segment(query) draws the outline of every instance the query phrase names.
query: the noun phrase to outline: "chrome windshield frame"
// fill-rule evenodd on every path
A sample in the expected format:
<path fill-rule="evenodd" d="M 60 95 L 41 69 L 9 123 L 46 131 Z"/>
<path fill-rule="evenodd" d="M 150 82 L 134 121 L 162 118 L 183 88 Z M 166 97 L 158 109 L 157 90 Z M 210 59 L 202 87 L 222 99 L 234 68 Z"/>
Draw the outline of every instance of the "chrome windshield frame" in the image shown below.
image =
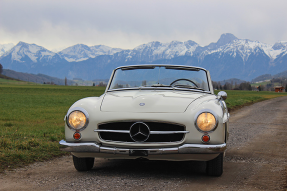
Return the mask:
<path fill-rule="evenodd" d="M 121 66 L 114 69 L 112 73 L 108 83 L 106 87 L 105 93 L 108 92 L 126 90 L 139 90 L 143 89 L 162 90 L 173 90 L 188 91 L 192 91 L 209 93 L 214 94 L 211 80 L 209 71 L 203 68 L 199 67 L 182 65 L 178 65 L 160 64 L 143 64 L 141 65 L 137 65 Z M 121 69 L 125 70 L 142 69 L 151 69 L 157 67 L 164 67 L 167 69 L 189 70 L 196 71 L 203 70 L 206 74 L 207 79 L 207 83 L 209 90 L 210 91 L 204 90 L 193 89 L 187 88 L 165 87 L 143 87 L 143 86 L 132 88 L 128 88 L 110 89 L 110 88 L 112 81 L 117 70 Z"/>

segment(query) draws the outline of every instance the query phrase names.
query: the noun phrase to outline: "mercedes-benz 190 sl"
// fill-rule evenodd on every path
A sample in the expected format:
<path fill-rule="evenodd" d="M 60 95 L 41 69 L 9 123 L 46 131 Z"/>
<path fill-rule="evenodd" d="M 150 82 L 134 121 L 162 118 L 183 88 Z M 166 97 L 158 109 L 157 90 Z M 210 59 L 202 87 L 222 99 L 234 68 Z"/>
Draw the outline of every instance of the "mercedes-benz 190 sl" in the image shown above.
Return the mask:
<path fill-rule="evenodd" d="M 94 158 L 119 159 L 137 159 L 141 158 L 151 160 L 190 161 L 206 161 L 206 174 L 213 176 L 221 176 L 223 169 L 223 159 L 228 137 L 228 125 L 229 115 L 225 101 L 227 94 L 221 91 L 215 96 L 209 71 L 199 67 L 172 65 L 134 65 L 115 68 L 113 72 L 103 95 L 99 97 L 90 97 L 79 100 L 72 105 L 65 116 L 65 140 L 60 141 L 61 149 L 72 153 L 75 168 L 79 171 L 86 171 L 92 169 L 94 164 Z"/>

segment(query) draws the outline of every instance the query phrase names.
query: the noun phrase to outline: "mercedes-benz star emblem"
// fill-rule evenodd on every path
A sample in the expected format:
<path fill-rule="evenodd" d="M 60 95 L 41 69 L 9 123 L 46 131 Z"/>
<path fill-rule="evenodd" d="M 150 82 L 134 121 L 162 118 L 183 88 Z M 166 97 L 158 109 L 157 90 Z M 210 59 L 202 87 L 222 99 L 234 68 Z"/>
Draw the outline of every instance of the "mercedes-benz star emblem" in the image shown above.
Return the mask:
<path fill-rule="evenodd" d="M 137 122 L 133 124 L 130 128 L 130 137 L 131 137 L 133 141 L 138 142 L 142 142 L 146 141 L 149 137 L 150 133 L 150 129 L 149 129 L 148 125 L 142 122 Z"/>

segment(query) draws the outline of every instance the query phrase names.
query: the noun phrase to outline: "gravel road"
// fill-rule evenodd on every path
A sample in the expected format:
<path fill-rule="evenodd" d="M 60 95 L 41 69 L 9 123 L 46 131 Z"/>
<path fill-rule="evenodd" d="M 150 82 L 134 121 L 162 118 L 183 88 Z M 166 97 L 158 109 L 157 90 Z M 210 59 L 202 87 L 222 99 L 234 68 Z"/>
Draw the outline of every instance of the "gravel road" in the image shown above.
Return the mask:
<path fill-rule="evenodd" d="M 224 174 L 220 177 L 209 177 L 204 174 L 205 162 L 178 162 L 158 161 L 112 160 L 96 159 L 94 168 L 88 172 L 78 172 L 74 169 L 71 156 L 66 156 L 45 162 L 38 162 L 24 168 L 17 169 L 0 174 L 0 190 L 112 190 L 287 190 L 287 148 L 286 143 L 287 131 L 287 96 L 265 101 L 248 106 L 231 113 L 230 124 L 230 137 L 224 163 Z"/>

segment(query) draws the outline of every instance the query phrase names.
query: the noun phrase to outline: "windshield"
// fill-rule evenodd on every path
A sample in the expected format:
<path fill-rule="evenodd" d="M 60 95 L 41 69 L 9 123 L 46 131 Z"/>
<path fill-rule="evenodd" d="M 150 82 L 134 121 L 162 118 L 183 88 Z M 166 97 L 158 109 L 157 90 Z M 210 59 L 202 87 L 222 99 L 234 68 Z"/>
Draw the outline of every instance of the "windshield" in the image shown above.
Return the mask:
<path fill-rule="evenodd" d="M 122 68 L 116 70 L 110 85 L 109 90 L 114 89 L 129 88 L 152 87 L 180 88 L 192 89 L 196 89 L 200 90 L 209 91 L 209 87 L 208 84 L 206 71 L 200 69 L 192 68 L 183 68 L 163 66 L 152 66 L 148 67 Z"/>

